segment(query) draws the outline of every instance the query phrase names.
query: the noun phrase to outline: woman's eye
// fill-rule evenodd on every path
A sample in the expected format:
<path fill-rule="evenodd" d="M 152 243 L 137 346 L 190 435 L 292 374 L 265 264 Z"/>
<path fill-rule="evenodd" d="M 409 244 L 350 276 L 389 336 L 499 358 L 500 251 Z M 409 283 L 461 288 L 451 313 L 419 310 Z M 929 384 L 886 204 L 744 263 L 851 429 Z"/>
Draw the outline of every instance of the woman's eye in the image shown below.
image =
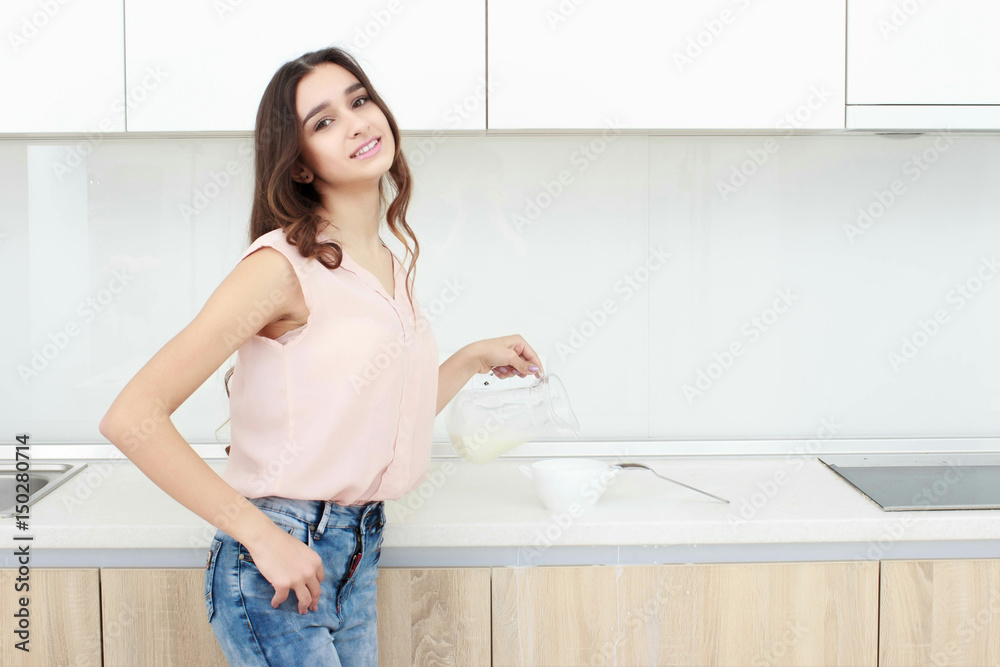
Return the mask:
<path fill-rule="evenodd" d="M 320 120 L 314 128 L 315 131 L 327 126 L 322 124 L 329 119 L 332 123 L 332 119 L 326 118 Z M 361 100 L 365 100 L 367 102 L 369 98 L 366 96 L 361 96 L 354 101 L 356 103 Z M 355 103 L 355 108 L 358 106 Z"/>

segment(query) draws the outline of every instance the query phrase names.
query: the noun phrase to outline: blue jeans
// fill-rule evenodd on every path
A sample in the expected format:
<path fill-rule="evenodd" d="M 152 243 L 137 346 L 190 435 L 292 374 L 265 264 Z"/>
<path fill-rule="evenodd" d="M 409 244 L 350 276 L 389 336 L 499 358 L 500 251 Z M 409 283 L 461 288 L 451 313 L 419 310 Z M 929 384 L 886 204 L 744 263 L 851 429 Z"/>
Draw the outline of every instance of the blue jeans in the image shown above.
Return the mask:
<path fill-rule="evenodd" d="M 303 500 L 269 496 L 249 499 L 277 525 L 315 550 L 321 556 L 324 572 L 318 611 L 299 614 L 296 592 L 290 589 L 287 597 L 276 609 L 270 605 L 276 591 L 257 569 L 246 547 L 221 530 L 217 530 L 209 551 L 205 577 L 205 596 L 207 617 L 222 651 L 230 665 L 279 667 L 301 665 L 360 667 L 377 666 L 376 581 L 384 521 L 384 502 L 376 501 L 354 506 L 344 506 L 328 501 Z M 351 573 L 351 562 L 361 558 Z"/>

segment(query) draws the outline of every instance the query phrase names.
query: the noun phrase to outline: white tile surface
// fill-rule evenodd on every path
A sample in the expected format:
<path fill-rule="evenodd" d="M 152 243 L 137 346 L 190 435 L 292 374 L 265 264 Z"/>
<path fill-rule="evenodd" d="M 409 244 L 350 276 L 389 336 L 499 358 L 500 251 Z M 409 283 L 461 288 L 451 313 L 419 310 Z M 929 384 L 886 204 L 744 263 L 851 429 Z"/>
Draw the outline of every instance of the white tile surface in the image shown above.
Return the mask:
<path fill-rule="evenodd" d="M 913 156 L 934 156 L 934 135 L 915 139 L 780 137 L 669 139 L 651 138 L 651 244 L 665 244 L 676 256 L 664 282 L 653 286 L 651 310 L 651 378 L 650 423 L 650 437 L 815 437 L 824 418 L 842 423 L 835 437 L 969 436 L 994 434 L 1000 411 L 1000 376 L 990 370 L 1000 364 L 1000 353 L 992 342 L 1000 308 L 1000 280 L 985 281 L 970 301 L 954 290 L 968 281 L 977 289 L 977 270 L 992 278 L 1000 244 L 1000 229 L 994 222 L 1000 193 L 988 183 L 998 175 L 1000 145 L 994 137 L 956 138 L 925 172 L 914 165 Z M 720 189 L 753 151 L 759 154 L 766 140 L 779 145 L 736 192 Z M 795 296 L 792 306 L 758 329 L 751 317 L 764 318 L 781 290 Z M 860 207 L 878 212 L 878 197 L 888 190 L 895 201 L 865 229 L 857 225 Z M 947 320 L 925 342 L 920 326 L 940 309 Z M 684 393 L 684 385 L 696 386 L 699 371 L 712 375 L 701 393 Z M 909 360 L 902 355 L 904 336 L 923 344 Z M 736 342 L 744 352 L 729 362 L 724 353 Z M 900 195 L 890 193 L 894 180 Z"/>
<path fill-rule="evenodd" d="M 646 138 L 621 137 L 604 145 L 603 153 L 590 160 L 583 151 L 593 137 L 564 137 L 450 138 L 439 143 L 414 172 L 416 186 L 409 219 L 421 243 L 417 285 L 419 294 L 433 298 L 444 291 L 449 280 L 463 285 L 463 292 L 432 323 L 441 350 L 453 351 L 475 340 L 520 333 L 540 356 L 546 372 L 557 374 L 563 380 L 585 437 L 645 437 L 647 296 L 641 289 L 622 291 L 622 276 L 646 261 Z M 589 314 L 600 310 L 609 298 L 615 311 L 591 329 Z M 442 413 L 436 421 L 436 437 L 447 440 Z"/>
<path fill-rule="evenodd" d="M 995 437 L 1000 410 L 999 354 L 993 338 L 1000 313 L 1000 281 L 986 281 L 971 300 L 958 300 L 956 293 L 1000 248 L 999 206 L 1000 138 L 967 134 L 904 139 L 873 136 L 786 137 L 619 137 L 601 144 L 594 135 L 468 137 L 409 135 L 403 139 L 415 179 L 408 220 L 421 242 L 416 295 L 429 312 L 443 358 L 474 340 L 518 333 L 541 355 L 545 369 L 562 377 L 581 425 L 580 440 L 703 440 L 758 441 L 787 438 Z M 35 442 L 104 442 L 96 422 L 129 378 L 167 341 L 191 321 L 245 249 L 251 192 L 249 140 L 238 137 L 193 139 L 104 139 L 73 167 L 74 140 L 0 141 L 5 215 L 0 231 L 0 277 L 13 326 L 0 330 L 0 341 L 12 360 L 0 385 L 0 430 L 32 433 Z M 173 415 L 189 442 L 227 442 L 226 364 Z M 735 341 L 745 345 L 744 353 L 697 399 L 689 402 L 681 390 Z M 940 309 L 949 319 L 913 358 L 894 369 L 890 357 Z M 25 382 L 17 371 L 72 321 L 81 331 Z M 781 289 L 798 297 L 755 341 L 742 330 L 765 312 Z M 115 270 L 135 277 L 87 322 L 77 306 L 111 287 Z M 865 229 L 858 227 L 858 209 L 877 209 L 897 180 L 895 202 Z M 661 248 L 671 255 L 661 270 L 646 271 L 650 250 Z M 722 188 L 742 168 L 751 175 L 728 191 Z M 617 310 L 605 319 L 595 314 L 608 298 Z M 439 414 L 434 441 L 449 445 Z M 385 228 L 382 235 L 395 250 L 401 247 Z M 625 275 L 647 280 L 627 289 Z M 921 171 L 914 158 L 934 163 Z"/>

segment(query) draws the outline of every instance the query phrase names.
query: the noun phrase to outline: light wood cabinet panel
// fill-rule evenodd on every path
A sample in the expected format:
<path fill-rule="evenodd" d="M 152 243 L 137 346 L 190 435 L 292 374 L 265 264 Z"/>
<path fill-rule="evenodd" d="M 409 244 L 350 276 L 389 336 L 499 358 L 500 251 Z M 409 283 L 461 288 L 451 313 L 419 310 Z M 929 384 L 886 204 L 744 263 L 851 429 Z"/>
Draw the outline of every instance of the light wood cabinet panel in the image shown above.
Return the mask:
<path fill-rule="evenodd" d="M 1000 634 L 994 629 L 1000 613 L 1000 560 L 883 561 L 500 568 L 381 568 L 378 589 L 379 659 L 386 665 L 726 665 L 878 665 L 886 667 L 1000 665 Z M 32 569 L 30 584 L 30 654 L 15 650 L 13 640 L 0 645 L 0 665 L 188 665 L 227 666 L 205 617 L 202 569 Z M 0 613 L 12 620 L 21 593 L 3 596 Z M 17 571 L 0 569 L 0 585 L 13 593 Z"/>
<path fill-rule="evenodd" d="M 619 589 L 619 612 L 622 642 L 619 663 L 639 665 L 678 665 L 697 664 L 793 666 L 806 665 L 875 666 L 877 653 L 878 583 L 878 562 L 854 562 L 767 563 L 642 566 L 626 568 Z"/>
<path fill-rule="evenodd" d="M 610 566 L 560 566 L 556 567 L 493 568 L 493 665 L 527 665 L 544 666 L 596 664 L 614 664 L 610 658 L 594 663 L 589 661 L 596 656 L 606 657 L 614 652 L 618 622 L 616 606 L 617 577 L 615 568 Z"/>
<path fill-rule="evenodd" d="M 172 667 L 182 665 L 198 665 L 202 667 L 226 667 L 227 663 L 219 647 L 207 619 L 204 596 L 204 569 L 196 568 L 171 569 L 163 568 L 134 569 L 130 568 L 102 568 L 101 573 L 101 612 L 104 631 L 104 667 Z"/>
<path fill-rule="evenodd" d="M 99 570 L 95 568 L 31 568 L 28 591 L 20 591 L 15 588 L 19 574 L 16 568 L 0 568 L 0 587 L 5 592 L 0 598 L 0 613 L 3 619 L 4 636 L 0 646 L 0 665 L 7 667 L 65 665 L 77 667 L 101 666 L 101 634 Z M 21 625 L 15 615 L 20 608 L 20 597 L 28 598 L 27 608 L 29 616 L 27 652 L 17 649 L 15 644 L 23 640 L 13 633 Z"/>
<path fill-rule="evenodd" d="M 491 665 L 490 646 L 490 568 L 380 568 L 378 574 L 378 625 L 379 663 L 385 665 L 450 665 L 468 667 Z"/>
<path fill-rule="evenodd" d="M 490 568 L 411 569 L 381 568 L 378 577 L 379 663 L 389 665 L 490 665 Z M 157 665 L 194 665 L 226 667 L 226 662 L 206 618 L 204 596 L 204 571 L 200 569 L 107 569 L 102 569 L 101 580 L 104 621 L 104 653 L 106 666 Z M 120 631 L 108 634 L 114 626 Z"/>
<path fill-rule="evenodd" d="M 983 560 L 939 560 L 883 561 L 881 565 L 879 636 L 879 666 L 886 667 L 1000 665 L 1000 559 Z"/>
<path fill-rule="evenodd" d="M 718 664 L 723 665 L 877 665 L 878 562 L 838 563 L 696 564 L 692 565 L 495 568 L 493 580 L 493 648 L 495 665 L 568 665 L 591 664 L 662 665 Z"/>

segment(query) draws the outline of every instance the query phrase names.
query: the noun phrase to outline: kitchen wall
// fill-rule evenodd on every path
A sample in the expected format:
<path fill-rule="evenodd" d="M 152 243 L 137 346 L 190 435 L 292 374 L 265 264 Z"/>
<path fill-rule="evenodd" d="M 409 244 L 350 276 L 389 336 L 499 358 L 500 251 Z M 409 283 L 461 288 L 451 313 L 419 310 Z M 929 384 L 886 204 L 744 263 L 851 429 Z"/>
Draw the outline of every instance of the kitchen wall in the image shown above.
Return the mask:
<path fill-rule="evenodd" d="M 607 130 L 602 134 L 443 136 L 408 134 L 403 141 L 416 180 L 408 218 L 421 243 L 415 292 L 432 322 L 443 360 L 461 346 L 481 338 L 521 333 L 566 386 L 586 439 L 615 441 L 837 439 L 923 437 L 944 438 L 993 437 L 1000 426 L 1000 349 L 996 344 L 1000 310 L 1000 139 L 994 133 L 942 133 L 900 137 L 842 133 L 806 136 L 648 136 Z M 96 424 L 125 383 L 171 338 L 190 322 L 245 249 L 251 187 L 249 138 L 86 139 L 0 140 L 0 272 L 6 325 L 0 332 L 6 362 L 0 385 L 0 433 L 32 432 L 32 442 L 105 442 Z M 228 442 L 228 407 L 222 380 L 230 360 L 172 416 L 180 431 L 191 443 Z M 436 421 L 435 440 L 448 450 L 443 412 Z M 386 228 L 382 238 L 402 257 L 402 247 Z"/>

